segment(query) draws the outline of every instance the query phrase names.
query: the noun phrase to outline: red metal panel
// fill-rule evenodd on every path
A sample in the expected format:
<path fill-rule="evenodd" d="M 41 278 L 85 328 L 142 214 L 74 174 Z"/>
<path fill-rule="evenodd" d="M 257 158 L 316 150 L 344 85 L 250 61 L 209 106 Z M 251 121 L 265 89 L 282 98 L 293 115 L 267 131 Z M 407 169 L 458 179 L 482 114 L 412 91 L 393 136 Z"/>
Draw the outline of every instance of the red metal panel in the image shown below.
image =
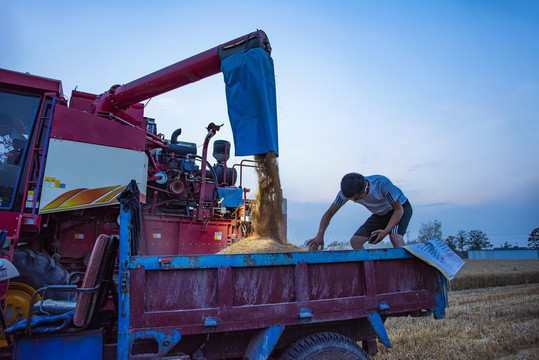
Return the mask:
<path fill-rule="evenodd" d="M 436 293 L 433 293 L 426 290 L 419 290 L 421 291 L 416 291 L 388 294 L 382 294 L 376 298 L 376 305 L 383 303 L 387 303 L 390 308 L 390 313 L 401 313 L 411 311 L 415 311 L 423 309 L 432 309 L 436 304 Z"/>
<path fill-rule="evenodd" d="M 145 215 L 143 229 L 144 233 L 141 245 L 141 255 L 189 255 L 214 254 L 225 248 L 228 244 L 232 220 L 225 219 L 217 221 L 213 220 L 207 224 L 195 221 L 191 218 L 187 217 L 169 216 L 157 216 Z M 177 239 L 175 242 L 169 239 Z"/>
<path fill-rule="evenodd" d="M 17 72 L 4 69 L 0 69 L 0 82 L 17 86 L 21 86 L 41 90 L 44 92 L 54 92 L 63 96 L 62 85 L 61 81 Z"/>
<path fill-rule="evenodd" d="M 223 313 L 229 308 L 232 307 L 232 301 L 233 296 L 232 291 L 233 290 L 232 285 L 232 272 L 230 267 L 220 267 L 218 270 L 218 302 L 220 306 Z"/>
<path fill-rule="evenodd" d="M 315 300 L 334 298 L 340 298 L 365 295 L 364 271 L 361 262 L 351 262 L 349 263 L 317 264 L 309 264 L 310 290 L 310 299 Z"/>
<path fill-rule="evenodd" d="M 145 306 L 146 297 L 152 297 L 155 295 L 150 293 L 145 293 L 146 287 L 146 272 L 144 268 L 141 268 L 130 271 L 130 290 L 131 294 L 130 299 L 130 306 L 129 315 L 132 327 L 142 327 L 144 315 L 146 311 Z M 154 322 L 151 326 L 158 326 L 159 322 Z M 120 316 L 125 316 L 125 314 L 121 312 Z M 160 285 L 166 288 L 165 283 Z"/>
<path fill-rule="evenodd" d="M 225 248 L 227 245 L 227 240 L 228 222 L 220 223 L 211 222 L 207 226 L 199 222 L 182 222 L 180 229 L 178 249 L 178 253 L 183 255 L 206 254 L 214 254 Z"/>
<path fill-rule="evenodd" d="M 266 268 L 256 267 L 232 268 L 233 303 L 234 306 L 270 304 L 292 302 L 296 300 L 294 274 L 294 266 L 275 266 Z M 289 280 L 283 283 L 283 279 Z"/>
<path fill-rule="evenodd" d="M 82 257 L 91 253 L 96 239 L 96 224 L 86 224 L 73 227 L 69 227 L 65 230 L 60 232 L 61 240 L 61 244 L 60 253 L 62 257 Z"/>
<path fill-rule="evenodd" d="M 363 261 L 364 272 L 365 288 L 367 297 L 368 296 L 372 296 L 376 295 L 376 278 L 375 274 L 374 261 L 370 260 L 372 261 Z"/>
<path fill-rule="evenodd" d="M 201 201 L 212 202 L 214 194 L 215 185 L 210 183 L 205 183 L 203 188 L 202 186 L 202 188 L 204 191 L 204 197 Z M 200 192 L 201 188 L 199 183 L 196 183 L 195 186 L 196 192 Z"/>
<path fill-rule="evenodd" d="M 228 315 L 227 322 L 251 321 L 258 320 L 258 321 L 267 323 L 273 321 L 276 319 L 291 319 L 289 324 L 296 324 L 300 322 L 299 315 L 301 308 L 297 303 L 279 303 L 277 304 L 262 304 L 254 306 L 250 306 L 248 305 L 240 307 L 235 307 L 229 310 Z M 256 317 L 252 315 L 256 313 Z"/>
<path fill-rule="evenodd" d="M 146 275 L 146 288 L 145 293 L 152 296 L 145 296 L 145 311 L 151 312 L 158 311 L 201 309 L 217 308 L 217 269 L 188 269 L 180 271 L 148 271 Z"/>
<path fill-rule="evenodd" d="M 7 232 L 7 237 L 13 237 L 16 235 L 18 224 L 18 220 L 20 215 L 19 213 L 7 212 L 0 212 L 0 224 L 2 224 L 0 231 L 1 230 L 6 230 Z"/>
<path fill-rule="evenodd" d="M 408 291 L 412 291 L 425 289 L 425 274 L 427 270 L 424 262 L 413 258 L 407 258 L 409 259 L 404 259 L 389 261 L 375 261 L 375 270 L 377 293 L 398 293 Z"/>
<path fill-rule="evenodd" d="M 184 335 L 205 333 L 211 330 L 204 328 L 204 319 L 209 317 L 217 319 L 217 327 L 211 331 L 225 332 L 269 327 L 277 322 L 286 326 L 299 324 L 305 321 L 316 322 L 335 321 L 366 317 L 367 313 L 378 309 L 381 302 L 388 305 L 387 315 L 434 308 L 436 304 L 435 286 L 421 287 L 434 282 L 436 270 L 417 259 L 396 259 L 363 262 L 355 262 L 316 264 L 300 264 L 272 266 L 253 266 L 183 269 L 146 270 L 140 268 L 132 271 L 130 306 L 132 318 L 130 329 L 169 328 L 179 330 Z M 299 315 L 302 308 L 308 308 L 314 316 L 309 320 L 301 320 Z M 387 280 L 392 276 L 398 276 L 405 286 L 398 286 Z M 378 290 L 368 295 L 365 289 L 369 281 L 368 288 Z M 370 278 L 366 280 L 366 272 L 370 274 Z M 377 284 L 384 280 L 386 284 Z"/>
<path fill-rule="evenodd" d="M 90 113 L 92 105 L 95 101 L 98 95 L 73 90 L 70 98 L 69 107 L 75 109 L 84 111 Z"/>
<path fill-rule="evenodd" d="M 127 125 L 121 122 L 104 118 L 74 109 L 61 106 L 56 106 L 51 133 L 52 138 L 75 141 L 93 144 L 136 150 L 145 150 L 146 132 L 142 129 Z"/>
<path fill-rule="evenodd" d="M 310 284 L 309 273 L 309 265 L 306 263 L 297 263 L 295 271 L 295 282 L 297 294 L 297 301 L 302 304 L 308 302 L 310 294 L 309 293 L 309 288 L 306 284 Z"/>
<path fill-rule="evenodd" d="M 143 232 L 144 231 L 140 250 L 142 255 L 178 255 L 178 243 L 170 240 L 177 238 L 177 227 L 179 227 L 179 222 L 167 219 L 146 217 L 144 220 Z"/>
<path fill-rule="evenodd" d="M 159 328 L 170 327 L 178 330 L 184 335 L 205 333 L 203 322 L 205 318 L 210 317 L 218 319 L 218 325 L 215 331 L 221 332 L 263 328 L 274 325 L 276 321 L 286 326 L 296 325 L 300 324 L 299 313 L 302 307 L 297 303 L 285 303 L 283 304 L 272 304 L 248 305 L 230 308 L 224 312 L 220 309 L 204 309 L 178 310 L 145 312 L 137 323 L 132 323 L 132 328 Z M 397 294 L 388 294 L 375 297 L 360 297 L 322 300 L 309 302 L 308 307 L 313 313 L 312 323 L 335 321 L 357 318 L 365 318 L 368 312 L 377 309 L 379 303 L 388 303 L 392 313 L 398 313 L 415 310 L 431 308 L 435 305 L 434 295 L 426 291 L 420 291 Z"/>
<path fill-rule="evenodd" d="M 62 223 L 62 230 L 60 231 L 61 241 L 60 253 L 61 257 L 74 258 L 83 257 L 91 253 L 95 242 L 97 238 L 100 234 L 116 235 L 120 232 L 116 223 L 108 223 L 102 222 L 98 224 L 92 223 L 88 223 L 84 224 L 79 221 L 67 221 L 67 220 Z"/>

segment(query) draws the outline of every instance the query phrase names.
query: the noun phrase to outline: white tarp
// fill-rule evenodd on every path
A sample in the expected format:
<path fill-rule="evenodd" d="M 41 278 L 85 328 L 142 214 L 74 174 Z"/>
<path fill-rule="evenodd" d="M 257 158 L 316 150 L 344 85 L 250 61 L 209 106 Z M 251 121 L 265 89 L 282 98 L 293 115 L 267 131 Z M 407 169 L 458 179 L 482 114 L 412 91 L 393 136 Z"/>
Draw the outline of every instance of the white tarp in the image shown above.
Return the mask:
<path fill-rule="evenodd" d="M 445 277 L 451 281 L 464 264 L 464 261 L 442 241 L 437 239 L 432 239 L 424 243 L 421 243 L 404 246 L 404 247 L 408 252 L 440 270 Z"/>

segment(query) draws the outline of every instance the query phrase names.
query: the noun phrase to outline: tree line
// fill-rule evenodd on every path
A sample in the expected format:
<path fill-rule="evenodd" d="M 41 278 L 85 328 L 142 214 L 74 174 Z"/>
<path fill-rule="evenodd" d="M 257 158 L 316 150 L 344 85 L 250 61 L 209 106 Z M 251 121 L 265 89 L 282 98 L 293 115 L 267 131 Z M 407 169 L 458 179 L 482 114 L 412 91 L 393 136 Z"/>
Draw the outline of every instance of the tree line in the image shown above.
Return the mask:
<path fill-rule="evenodd" d="M 442 228 L 441 222 L 437 220 L 433 220 L 426 223 L 422 223 L 419 232 L 418 239 L 406 241 L 406 245 L 425 242 L 434 238 L 444 241 L 453 251 L 463 253 L 469 250 L 481 250 L 493 248 L 493 244 L 489 240 L 486 234 L 480 230 L 469 230 L 471 231 L 460 230 L 454 235 L 449 235 L 444 240 L 441 228 Z M 535 228 L 529 235 L 528 244 L 528 249 L 539 249 L 539 228 Z M 334 241 L 326 245 L 326 249 L 332 247 L 342 246 L 349 247 L 349 241 Z M 509 249 L 515 247 L 506 241 L 500 248 Z M 307 248 L 307 239 L 304 244 L 304 247 Z"/>
<path fill-rule="evenodd" d="M 470 250 L 480 250 L 489 249 L 493 247 L 486 234 L 480 230 L 469 230 L 471 231 L 460 230 L 454 235 L 450 235 L 443 239 L 441 227 L 442 227 L 441 221 L 436 220 L 425 223 L 422 223 L 419 232 L 418 240 L 407 242 L 407 244 L 422 243 L 434 238 L 443 240 L 452 250 L 462 252 Z M 528 244 L 528 248 L 533 249 L 539 249 L 539 228 L 535 228 L 529 235 Z M 508 249 L 513 247 L 507 240 L 501 247 L 505 249 Z"/>

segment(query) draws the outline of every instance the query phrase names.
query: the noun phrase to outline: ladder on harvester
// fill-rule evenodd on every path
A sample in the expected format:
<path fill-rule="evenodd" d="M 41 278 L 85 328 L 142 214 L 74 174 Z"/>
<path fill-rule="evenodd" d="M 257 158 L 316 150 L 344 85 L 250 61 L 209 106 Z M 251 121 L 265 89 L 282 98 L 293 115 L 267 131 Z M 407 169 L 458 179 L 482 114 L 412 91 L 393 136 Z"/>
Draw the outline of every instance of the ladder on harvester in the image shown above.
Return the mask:
<path fill-rule="evenodd" d="M 36 222 L 36 211 L 39 207 L 39 200 L 40 188 L 43 179 L 45 162 L 49 140 L 54 109 L 56 101 L 56 93 L 44 93 L 38 114 L 38 118 L 34 127 L 33 133 L 30 139 L 31 143 L 29 149 L 30 152 L 28 160 L 29 163 L 26 178 L 22 212 L 21 216 L 19 220 L 22 226 L 34 228 L 40 225 Z"/>

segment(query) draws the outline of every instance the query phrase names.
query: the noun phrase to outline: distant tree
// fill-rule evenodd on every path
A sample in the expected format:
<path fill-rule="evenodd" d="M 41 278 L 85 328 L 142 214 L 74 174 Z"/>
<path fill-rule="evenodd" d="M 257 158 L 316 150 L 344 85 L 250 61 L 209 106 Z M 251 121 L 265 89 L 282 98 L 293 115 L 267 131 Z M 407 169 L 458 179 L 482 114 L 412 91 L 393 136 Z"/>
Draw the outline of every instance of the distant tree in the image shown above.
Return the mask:
<path fill-rule="evenodd" d="M 349 246 L 349 242 L 345 241 L 334 241 L 330 243 L 325 247 L 328 248 L 334 246 Z"/>
<path fill-rule="evenodd" d="M 492 248 L 493 246 L 488 239 L 488 238 L 485 233 L 480 230 L 472 230 L 468 232 L 468 238 L 469 250 L 479 250 L 487 248 Z"/>
<path fill-rule="evenodd" d="M 442 224 L 438 220 L 434 220 L 427 223 L 422 223 L 419 232 L 418 241 L 422 243 L 434 238 L 442 240 L 442 233 L 441 228 Z"/>
<path fill-rule="evenodd" d="M 446 238 L 445 242 L 448 246 L 448 247 L 454 251 L 458 250 L 457 249 L 457 246 L 456 237 L 455 237 L 451 235 Z"/>
<path fill-rule="evenodd" d="M 419 243 L 421 242 L 417 239 L 413 240 L 408 240 L 404 243 L 407 245 L 410 245 Z"/>
<path fill-rule="evenodd" d="M 513 247 L 513 245 L 512 245 L 507 241 L 500 247 L 503 249 L 509 249 Z"/>
<path fill-rule="evenodd" d="M 450 249 L 454 251 L 458 250 L 457 249 L 457 238 L 452 235 L 449 235 L 449 236 L 445 238 L 445 242 Z"/>
<path fill-rule="evenodd" d="M 334 241 L 330 243 L 326 246 L 328 247 L 335 246 L 339 246 L 341 243 L 337 241 Z"/>
<path fill-rule="evenodd" d="M 533 249 L 539 249 L 539 228 L 535 228 L 531 233 L 528 240 L 528 248 Z"/>
<path fill-rule="evenodd" d="M 459 230 L 457 233 L 456 238 L 456 242 L 457 248 L 460 252 L 464 252 L 466 246 L 468 246 L 468 236 L 467 232 L 463 230 Z"/>

